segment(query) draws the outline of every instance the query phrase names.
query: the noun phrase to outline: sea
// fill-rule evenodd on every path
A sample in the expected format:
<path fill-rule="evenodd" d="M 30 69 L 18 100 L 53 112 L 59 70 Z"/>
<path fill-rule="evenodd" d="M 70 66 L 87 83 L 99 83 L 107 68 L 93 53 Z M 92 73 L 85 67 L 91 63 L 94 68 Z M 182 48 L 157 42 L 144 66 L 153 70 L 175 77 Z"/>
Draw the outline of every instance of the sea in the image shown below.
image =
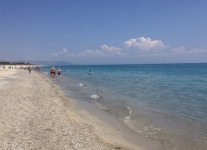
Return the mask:
<path fill-rule="evenodd" d="M 60 67 L 62 70 L 62 77 L 53 81 L 60 86 L 66 94 L 79 102 L 97 106 L 101 111 L 105 112 L 132 130 L 137 134 L 150 139 L 162 145 L 163 149 L 174 150 L 207 150 L 207 64 L 198 63 L 192 64 L 138 64 L 116 65 L 81 65 L 55 66 L 57 70 Z M 41 68 L 46 75 L 49 71 L 50 66 Z"/>

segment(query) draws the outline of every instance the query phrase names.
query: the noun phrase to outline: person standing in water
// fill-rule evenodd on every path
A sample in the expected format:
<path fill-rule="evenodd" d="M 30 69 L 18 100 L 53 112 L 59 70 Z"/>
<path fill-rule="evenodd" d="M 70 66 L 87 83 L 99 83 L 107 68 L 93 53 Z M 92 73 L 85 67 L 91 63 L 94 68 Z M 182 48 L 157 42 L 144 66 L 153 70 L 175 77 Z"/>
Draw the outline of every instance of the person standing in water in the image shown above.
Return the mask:
<path fill-rule="evenodd" d="M 58 72 L 58 76 L 61 77 L 62 71 L 59 67 Z"/>
<path fill-rule="evenodd" d="M 51 79 L 54 79 L 55 77 L 56 71 L 54 65 L 50 70 Z"/>
<path fill-rule="evenodd" d="M 40 71 L 40 66 L 38 65 L 36 65 L 36 71 Z"/>
<path fill-rule="evenodd" d="M 92 71 L 90 69 L 88 74 L 91 75 L 92 73 Z"/>

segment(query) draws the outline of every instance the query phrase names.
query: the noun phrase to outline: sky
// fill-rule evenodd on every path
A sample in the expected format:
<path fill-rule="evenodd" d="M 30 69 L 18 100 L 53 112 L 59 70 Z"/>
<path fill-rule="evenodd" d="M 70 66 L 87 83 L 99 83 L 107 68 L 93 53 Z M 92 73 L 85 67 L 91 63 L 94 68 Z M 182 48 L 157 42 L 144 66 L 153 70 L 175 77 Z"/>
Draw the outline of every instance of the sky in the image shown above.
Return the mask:
<path fill-rule="evenodd" d="M 0 0 L 0 60 L 26 60 L 35 61 L 64 61 L 76 64 L 128 64 L 165 63 L 178 63 L 207 62 L 207 0 Z"/>

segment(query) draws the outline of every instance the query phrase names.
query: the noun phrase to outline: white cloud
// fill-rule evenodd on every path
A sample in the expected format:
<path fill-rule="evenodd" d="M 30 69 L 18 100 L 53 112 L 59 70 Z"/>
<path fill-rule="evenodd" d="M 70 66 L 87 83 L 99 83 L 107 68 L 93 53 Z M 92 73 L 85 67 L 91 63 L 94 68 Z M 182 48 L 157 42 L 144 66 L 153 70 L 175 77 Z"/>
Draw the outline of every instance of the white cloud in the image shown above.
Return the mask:
<path fill-rule="evenodd" d="M 131 39 L 127 41 L 123 42 L 128 48 L 112 46 L 105 44 L 101 45 L 99 49 L 95 50 L 72 51 L 70 51 L 66 48 L 63 48 L 59 51 L 55 52 L 51 54 L 52 56 L 57 58 L 66 59 L 71 58 L 69 59 L 86 58 L 97 58 L 104 59 L 108 57 L 120 59 L 122 56 L 126 58 L 133 57 L 131 58 L 152 57 L 160 57 L 181 56 L 187 55 L 190 56 L 190 55 L 194 56 L 194 54 L 201 55 L 203 55 L 203 53 L 207 54 L 207 49 L 198 49 L 188 48 L 184 46 L 174 47 L 166 45 L 160 40 L 152 40 L 151 38 L 147 37 L 148 38 L 142 37 L 140 37 L 136 39 Z"/>
<path fill-rule="evenodd" d="M 172 51 L 173 52 L 179 54 L 190 54 L 203 53 L 207 53 L 207 49 L 200 49 L 196 48 L 192 49 L 188 49 L 184 46 L 180 46 L 180 47 L 173 48 Z"/>
<path fill-rule="evenodd" d="M 148 37 L 144 38 L 146 37 L 140 37 L 136 39 L 129 39 L 129 40 L 124 42 L 125 45 L 130 48 L 131 47 L 135 47 L 141 49 L 147 50 L 151 49 L 164 48 L 166 47 L 164 43 L 160 40 L 152 40 L 152 39 Z"/>
<path fill-rule="evenodd" d="M 207 49 L 201 49 L 198 48 L 191 50 L 190 53 L 207 53 Z"/>
<path fill-rule="evenodd" d="M 58 57 L 59 55 L 59 54 L 55 52 L 51 54 L 53 57 Z"/>
<path fill-rule="evenodd" d="M 52 53 L 51 55 L 54 57 L 58 57 L 63 56 L 67 54 L 68 54 L 69 50 L 66 48 L 61 48 L 63 49 L 57 52 Z"/>
<path fill-rule="evenodd" d="M 109 46 L 105 44 L 103 44 L 102 46 L 101 44 L 101 49 L 99 50 L 89 50 L 83 51 L 79 53 L 79 56 L 102 56 L 117 55 L 124 55 L 124 54 L 121 50 L 121 48 L 116 47 L 112 46 Z"/>
<path fill-rule="evenodd" d="M 171 50 L 176 53 L 183 53 L 187 52 L 186 49 L 186 47 L 182 46 L 174 48 Z"/>
<path fill-rule="evenodd" d="M 105 44 L 104 43 L 101 47 L 102 51 L 108 53 L 119 53 L 121 50 L 121 48 L 118 48 L 113 46 L 109 46 Z"/>
<path fill-rule="evenodd" d="M 77 55 L 80 56 L 103 56 L 103 53 L 101 51 L 97 50 L 86 50 L 81 52 Z"/>
<path fill-rule="evenodd" d="M 68 49 L 67 48 L 63 48 L 62 51 L 59 52 L 63 53 L 61 54 L 68 53 Z"/>

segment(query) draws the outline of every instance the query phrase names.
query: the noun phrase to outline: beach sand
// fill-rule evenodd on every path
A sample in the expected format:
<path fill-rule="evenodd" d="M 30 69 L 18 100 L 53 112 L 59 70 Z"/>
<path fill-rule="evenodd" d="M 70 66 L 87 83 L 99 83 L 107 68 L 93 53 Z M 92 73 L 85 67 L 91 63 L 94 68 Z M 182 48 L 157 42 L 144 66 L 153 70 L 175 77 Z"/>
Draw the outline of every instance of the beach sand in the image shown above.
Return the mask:
<path fill-rule="evenodd" d="M 22 149 L 28 150 L 31 149 L 62 150 L 69 149 L 78 150 L 82 149 L 86 150 L 125 149 L 136 149 L 138 150 L 147 149 L 142 146 L 134 145 L 127 142 L 120 133 L 101 121 L 92 117 L 86 118 L 85 119 L 72 108 L 75 104 L 72 99 L 65 97 L 63 92 L 45 75 L 33 71 L 30 75 L 26 70 L 15 70 L 0 71 L 0 83 L 4 80 L 4 84 L 0 85 L 0 149 L 9 149 L 13 150 Z M 105 128 L 95 127 L 89 122 L 93 121 L 102 126 L 108 126 Z"/>

